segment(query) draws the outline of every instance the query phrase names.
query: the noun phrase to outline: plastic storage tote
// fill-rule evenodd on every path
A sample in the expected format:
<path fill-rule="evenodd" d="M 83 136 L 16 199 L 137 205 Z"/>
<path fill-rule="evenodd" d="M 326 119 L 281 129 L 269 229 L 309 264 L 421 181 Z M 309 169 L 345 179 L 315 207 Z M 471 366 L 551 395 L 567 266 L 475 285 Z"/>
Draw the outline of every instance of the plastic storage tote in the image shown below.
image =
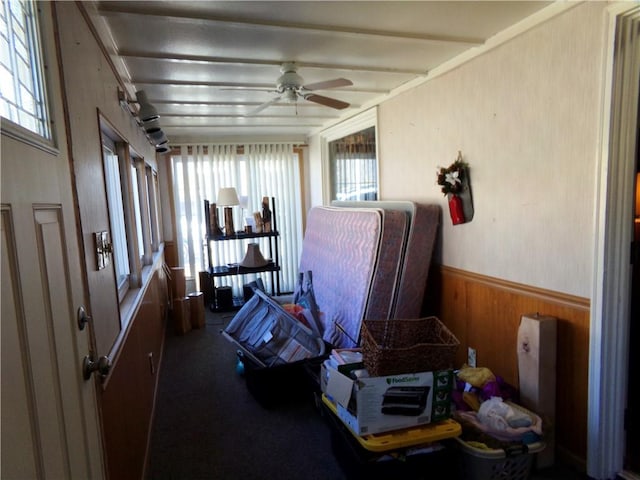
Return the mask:
<path fill-rule="evenodd" d="M 524 480 L 529 479 L 533 465 L 535 454 L 542 451 L 545 447 L 544 442 L 537 442 L 530 444 L 515 445 L 504 449 L 492 449 L 478 448 L 460 438 L 455 438 L 454 440 L 460 454 L 460 458 L 458 462 L 459 472 L 459 478 L 466 480 Z"/>

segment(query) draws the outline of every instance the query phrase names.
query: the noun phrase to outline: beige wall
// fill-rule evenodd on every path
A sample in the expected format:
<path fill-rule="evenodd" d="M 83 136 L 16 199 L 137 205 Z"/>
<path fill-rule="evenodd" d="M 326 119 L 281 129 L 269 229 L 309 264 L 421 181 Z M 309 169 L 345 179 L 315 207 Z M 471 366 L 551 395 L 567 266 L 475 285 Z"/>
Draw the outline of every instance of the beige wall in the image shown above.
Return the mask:
<path fill-rule="evenodd" d="M 119 305 L 113 267 L 96 270 L 93 232 L 110 231 L 104 176 L 98 110 L 118 133 L 149 164 L 156 166 L 155 151 L 134 119 L 118 102 L 118 81 L 75 2 L 55 2 L 60 40 L 60 58 L 68 111 L 72 161 L 76 185 L 79 218 L 87 268 L 87 281 L 90 294 L 90 313 L 93 318 L 98 353 L 102 355 L 108 354 L 121 331 Z"/>
<path fill-rule="evenodd" d="M 582 297 L 590 297 L 592 284 L 596 158 L 598 143 L 605 2 L 592 2 L 575 7 L 447 73 L 382 103 L 378 112 L 379 158 L 382 199 L 406 199 L 423 202 L 437 202 L 443 206 L 442 248 L 437 251 L 438 263 L 468 271 Z M 459 149 L 470 166 L 475 215 L 473 222 L 453 227 L 448 216 L 448 207 L 435 181 L 437 167 L 448 165 L 455 160 Z M 310 142 L 312 159 L 319 170 L 319 140 L 315 136 Z"/>

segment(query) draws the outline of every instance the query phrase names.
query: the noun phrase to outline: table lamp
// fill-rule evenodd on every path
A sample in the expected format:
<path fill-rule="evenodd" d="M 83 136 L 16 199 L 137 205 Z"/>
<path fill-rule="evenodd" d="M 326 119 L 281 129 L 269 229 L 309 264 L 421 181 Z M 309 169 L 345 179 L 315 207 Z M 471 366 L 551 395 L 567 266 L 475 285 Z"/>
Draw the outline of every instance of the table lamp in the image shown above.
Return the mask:
<path fill-rule="evenodd" d="M 236 189 L 233 187 L 225 187 L 219 189 L 217 199 L 217 204 L 224 207 L 225 231 L 225 235 L 232 235 L 235 233 L 232 207 L 240 204 Z"/>

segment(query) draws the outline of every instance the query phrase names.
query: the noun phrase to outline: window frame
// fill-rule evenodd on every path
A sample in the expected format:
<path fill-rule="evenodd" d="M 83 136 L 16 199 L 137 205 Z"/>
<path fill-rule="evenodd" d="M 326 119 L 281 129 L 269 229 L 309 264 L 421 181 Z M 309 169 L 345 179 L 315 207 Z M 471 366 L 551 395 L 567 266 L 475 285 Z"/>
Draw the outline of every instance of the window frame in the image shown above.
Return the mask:
<path fill-rule="evenodd" d="M 129 255 L 126 220 L 126 205 L 122 193 L 122 184 L 121 163 L 117 151 L 117 145 L 111 135 L 101 130 L 101 143 L 103 155 L 103 169 L 105 177 L 105 192 L 107 196 L 107 208 L 109 221 L 110 235 L 110 242 L 112 246 L 111 262 L 113 263 L 113 270 L 120 303 L 126 295 L 130 288 L 131 262 Z M 108 182 L 108 176 L 105 154 L 105 149 L 109 150 L 117 160 L 118 169 L 119 193 L 120 197 L 119 200 L 122 211 L 122 225 L 114 226 L 114 220 L 113 216 L 117 213 L 111 211 L 112 207 L 109 197 L 110 188 Z M 116 228 L 122 228 L 124 232 L 124 240 L 127 257 L 126 261 L 128 272 L 123 280 L 121 280 L 117 270 L 115 258 L 118 254 L 114 250 L 115 240 L 114 235 Z"/>
<path fill-rule="evenodd" d="M 125 205 L 125 228 L 127 232 L 127 245 L 129 254 L 130 270 L 129 284 L 131 289 L 140 288 L 142 284 L 142 269 L 143 265 L 142 258 L 139 254 L 140 250 L 138 241 L 137 218 L 135 211 L 133 192 L 133 181 L 137 181 L 137 177 L 132 179 L 132 167 L 135 158 L 140 158 L 132 147 L 124 140 L 116 143 L 117 152 L 120 163 L 121 184 L 123 197 L 123 202 Z"/>
<path fill-rule="evenodd" d="M 162 244 L 161 231 L 161 218 L 159 208 L 159 183 L 157 173 L 151 166 L 147 165 L 145 169 L 146 179 L 147 197 L 149 206 L 151 234 L 151 248 L 152 252 L 158 252 L 161 242 Z"/>

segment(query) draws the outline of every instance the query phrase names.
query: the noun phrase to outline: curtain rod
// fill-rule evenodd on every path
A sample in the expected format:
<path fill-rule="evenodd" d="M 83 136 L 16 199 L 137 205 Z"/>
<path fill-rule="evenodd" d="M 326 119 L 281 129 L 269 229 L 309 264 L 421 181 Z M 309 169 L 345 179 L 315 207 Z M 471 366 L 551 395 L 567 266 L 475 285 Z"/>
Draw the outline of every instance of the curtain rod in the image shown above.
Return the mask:
<path fill-rule="evenodd" d="M 274 142 L 222 142 L 218 143 L 214 142 L 200 143 L 184 143 L 186 142 L 178 143 L 173 143 L 171 144 L 173 148 L 185 146 L 189 147 L 198 146 L 212 146 L 235 145 L 241 147 L 252 145 L 270 145 L 287 144 L 291 144 L 295 147 L 306 147 L 309 145 L 305 143 L 300 144 L 296 142 L 288 142 L 284 141 L 280 142 L 272 141 Z"/>
<path fill-rule="evenodd" d="M 268 145 L 289 144 L 289 142 L 269 142 L 267 143 L 250 143 L 246 144 L 224 143 L 191 144 L 181 143 L 183 144 L 172 144 L 171 148 L 169 153 L 174 154 L 180 153 L 181 147 L 187 147 L 188 151 L 192 150 L 195 147 L 223 146 L 236 146 L 236 154 L 244 154 L 244 150 L 247 146 L 254 145 Z M 292 147 L 295 149 L 298 149 L 309 146 L 306 144 L 299 144 L 291 143 Z"/>

